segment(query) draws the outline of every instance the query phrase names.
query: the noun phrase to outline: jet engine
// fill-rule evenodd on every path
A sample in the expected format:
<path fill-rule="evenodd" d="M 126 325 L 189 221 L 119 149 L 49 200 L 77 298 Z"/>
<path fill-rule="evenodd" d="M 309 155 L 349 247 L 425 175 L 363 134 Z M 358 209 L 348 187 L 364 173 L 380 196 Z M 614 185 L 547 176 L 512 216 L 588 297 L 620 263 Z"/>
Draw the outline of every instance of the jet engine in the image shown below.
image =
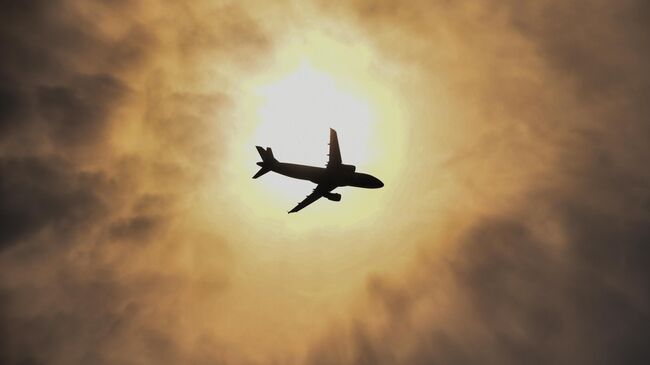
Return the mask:
<path fill-rule="evenodd" d="M 324 197 L 332 201 L 337 201 L 337 202 L 341 200 L 341 194 L 335 193 L 328 193 L 323 195 L 325 196 Z"/>
<path fill-rule="evenodd" d="M 341 168 L 345 170 L 346 171 L 351 172 L 355 172 L 356 168 L 356 166 L 352 165 L 341 164 Z"/>

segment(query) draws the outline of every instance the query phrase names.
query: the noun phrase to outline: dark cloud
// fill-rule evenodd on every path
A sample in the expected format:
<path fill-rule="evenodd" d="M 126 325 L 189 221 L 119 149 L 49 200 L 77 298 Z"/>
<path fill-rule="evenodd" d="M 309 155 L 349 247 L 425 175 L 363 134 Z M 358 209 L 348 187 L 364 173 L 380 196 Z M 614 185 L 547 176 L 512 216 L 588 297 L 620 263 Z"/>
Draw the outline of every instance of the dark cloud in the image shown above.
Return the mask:
<path fill-rule="evenodd" d="M 98 262 L 87 265 L 77 263 L 65 265 L 66 260 L 57 255 L 48 258 L 47 264 L 58 263 L 59 268 L 53 272 L 52 282 L 44 288 L 36 283 L 25 283 L 17 288 L 0 290 L 2 331 L 3 338 L 0 342 L 0 360 L 4 364 L 22 364 L 26 363 L 47 364 L 80 364 L 84 363 L 103 364 L 124 363 L 135 364 L 156 362 L 161 363 L 184 362 L 189 357 L 183 354 L 175 340 L 177 334 L 170 330 L 167 325 L 143 322 L 143 318 L 158 318 L 156 303 L 151 301 L 151 297 L 168 298 L 178 294 L 184 284 L 173 276 L 141 275 L 127 283 L 119 278 L 115 268 Z"/>
<path fill-rule="evenodd" d="M 139 215 L 130 218 L 121 220 L 117 222 L 111 227 L 110 234 L 113 237 L 117 239 L 132 238 L 141 241 L 147 238 L 151 233 L 155 231 L 160 220 L 159 217 L 143 215 Z"/>
<path fill-rule="evenodd" d="M 173 5 L 157 10 L 142 2 L 106 1 L 84 4 L 71 1 L 46 1 L 30 0 L 22 2 L 0 1 L 0 268 L 0 364 L 86 364 L 215 363 L 224 351 L 208 332 L 188 348 L 177 341 L 182 332 L 195 333 L 179 315 L 192 305 L 191 298 L 217 296 L 226 283 L 226 273 L 213 263 L 185 251 L 189 240 L 195 246 L 202 242 L 217 252 L 222 243 L 208 233 L 198 234 L 187 228 L 183 234 L 170 229 L 178 209 L 184 183 L 199 174 L 186 161 L 205 154 L 205 121 L 205 113 L 218 113 L 225 97 L 186 91 L 175 83 L 196 71 L 192 67 L 180 68 L 195 61 L 202 46 L 191 40 L 211 30 L 198 20 L 181 16 Z M 205 40 L 225 55 L 244 49 L 248 56 L 265 43 L 254 20 L 236 6 L 220 16 L 227 29 L 214 40 Z M 128 139 L 131 132 L 139 138 L 134 148 L 120 148 L 121 138 Z M 167 40 L 165 62 L 157 62 L 161 36 Z M 177 32 L 168 33 L 171 18 L 179 20 Z M 135 105 L 142 114 L 122 112 Z M 147 24 L 150 13 L 160 24 Z"/>
<path fill-rule="evenodd" d="M 137 321 L 147 316 L 146 303 L 152 293 L 167 293 L 174 288 L 173 279 L 147 274 L 125 283 L 118 275 L 118 268 L 123 264 L 110 262 L 107 251 L 117 249 L 111 242 L 139 243 L 151 237 L 157 229 L 167 206 L 159 205 L 155 216 L 149 212 L 157 194 L 144 194 L 140 200 L 134 186 L 132 171 L 123 165 L 112 166 L 109 162 L 114 157 L 107 145 L 116 110 L 132 96 L 123 74 L 139 66 L 152 40 L 137 22 L 125 29 L 123 38 L 109 37 L 74 4 L 65 2 L 35 1 L 16 2 L 2 1 L 0 7 L 0 255 L 3 276 L 0 285 L 0 364 L 140 363 L 115 353 L 123 343 L 121 338 L 143 338 L 142 342 L 131 342 L 155 362 L 174 360 L 175 348 L 168 345 L 170 335 L 154 327 L 140 328 Z M 124 2 L 106 2 L 105 11 L 126 18 L 130 9 Z"/>
<path fill-rule="evenodd" d="M 0 219 L 2 227 L 0 238 L 0 247 L 4 247 L 28 238 L 49 227 L 63 237 L 85 227 L 90 222 L 105 212 L 105 205 L 99 192 L 106 189 L 107 183 L 106 178 L 100 174 L 75 171 L 74 166 L 61 159 L 53 158 L 4 158 L 0 160 Z"/>
<path fill-rule="evenodd" d="M 533 4 L 514 3 L 510 8 L 512 24 L 523 34 L 533 40 L 542 51 L 547 61 L 551 63 L 556 71 L 562 72 L 564 77 L 576 83 L 579 91 L 587 96 L 596 97 L 619 96 L 634 96 L 643 87 L 647 88 L 647 76 L 644 71 L 644 64 L 648 51 L 642 45 L 647 43 L 650 32 L 647 21 L 650 16 L 648 3 L 640 1 L 624 1 L 614 6 L 604 1 L 577 1 L 566 4 L 549 2 Z"/>
<path fill-rule="evenodd" d="M 106 124 L 119 97 L 125 97 L 126 89 L 120 81 L 108 75 L 81 76 L 76 80 L 70 80 L 66 86 L 41 86 L 36 90 L 38 108 L 41 118 L 48 129 L 51 140 L 60 145 L 75 145 L 93 143 L 105 132 Z"/>
<path fill-rule="evenodd" d="M 101 141 L 109 120 L 115 108 L 128 94 L 128 88 L 120 78 L 126 63 L 130 66 L 137 65 L 148 46 L 154 42 L 137 24 L 131 27 L 123 38 L 111 39 L 86 18 L 71 4 L 64 2 L 30 1 L 19 3 L 5 1 L 0 4 L 0 82 L 0 127 L 2 141 L 9 145 L 34 144 L 45 145 L 52 142 L 58 147 L 91 145 Z M 124 4 L 112 10 L 128 11 Z"/>
<path fill-rule="evenodd" d="M 102 168 L 85 167 L 78 162 L 92 149 L 104 144 L 110 120 L 116 107 L 128 94 L 128 89 L 109 65 L 86 67 L 78 66 L 94 60 L 96 50 L 111 47 L 98 31 L 83 20 L 76 8 L 64 2 L 28 1 L 17 3 L 3 0 L 0 4 L 0 81 L 0 146 L 2 233 L 2 247 L 32 238 L 44 229 L 55 235 L 54 241 L 69 242 L 73 233 L 87 228 L 89 223 L 105 214 L 107 209 L 102 195 L 113 190 L 111 178 Z M 86 148 L 66 150 L 80 146 Z M 71 18 L 80 20 L 72 23 Z"/>

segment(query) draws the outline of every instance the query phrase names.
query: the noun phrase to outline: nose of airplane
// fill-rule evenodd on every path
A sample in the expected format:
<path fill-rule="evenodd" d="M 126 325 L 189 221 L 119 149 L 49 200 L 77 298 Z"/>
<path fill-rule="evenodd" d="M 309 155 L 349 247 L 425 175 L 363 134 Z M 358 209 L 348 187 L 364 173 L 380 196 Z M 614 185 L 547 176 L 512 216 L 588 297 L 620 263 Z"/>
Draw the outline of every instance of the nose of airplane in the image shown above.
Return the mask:
<path fill-rule="evenodd" d="M 380 188 L 384 186 L 384 183 L 380 180 L 377 178 L 373 177 L 373 179 L 372 183 L 374 188 Z"/>

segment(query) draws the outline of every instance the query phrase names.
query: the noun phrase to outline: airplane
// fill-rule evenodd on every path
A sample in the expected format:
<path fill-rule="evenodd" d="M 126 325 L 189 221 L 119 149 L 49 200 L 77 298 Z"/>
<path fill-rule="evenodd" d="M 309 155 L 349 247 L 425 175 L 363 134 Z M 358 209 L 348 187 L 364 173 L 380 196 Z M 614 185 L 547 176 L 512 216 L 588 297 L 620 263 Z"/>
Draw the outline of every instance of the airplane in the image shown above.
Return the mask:
<path fill-rule="evenodd" d="M 311 181 L 317 185 L 313 192 L 287 213 L 295 213 L 306 207 L 322 197 L 337 202 L 341 200 L 341 194 L 331 192 L 338 187 L 348 186 L 373 189 L 384 187 L 384 183 L 372 175 L 356 172 L 356 166 L 348 165 L 342 163 L 337 134 L 335 130 L 330 127 L 329 160 L 325 168 L 281 162 L 274 158 L 271 148 L 255 147 L 263 160 L 256 164 L 262 168 L 251 178 L 256 179 L 270 171 L 293 178 Z"/>

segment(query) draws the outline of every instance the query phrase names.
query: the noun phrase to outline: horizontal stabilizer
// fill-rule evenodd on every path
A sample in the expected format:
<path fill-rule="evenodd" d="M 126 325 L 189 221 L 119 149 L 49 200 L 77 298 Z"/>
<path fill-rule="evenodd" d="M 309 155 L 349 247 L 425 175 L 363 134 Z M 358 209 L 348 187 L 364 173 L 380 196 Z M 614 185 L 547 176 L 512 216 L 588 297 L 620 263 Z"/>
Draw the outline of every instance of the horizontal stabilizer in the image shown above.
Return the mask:
<path fill-rule="evenodd" d="M 265 174 L 271 170 L 265 167 L 262 167 L 253 177 L 253 179 L 255 179 Z"/>

